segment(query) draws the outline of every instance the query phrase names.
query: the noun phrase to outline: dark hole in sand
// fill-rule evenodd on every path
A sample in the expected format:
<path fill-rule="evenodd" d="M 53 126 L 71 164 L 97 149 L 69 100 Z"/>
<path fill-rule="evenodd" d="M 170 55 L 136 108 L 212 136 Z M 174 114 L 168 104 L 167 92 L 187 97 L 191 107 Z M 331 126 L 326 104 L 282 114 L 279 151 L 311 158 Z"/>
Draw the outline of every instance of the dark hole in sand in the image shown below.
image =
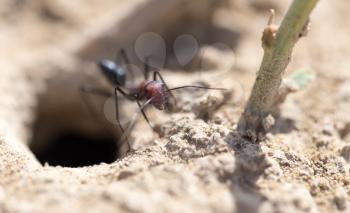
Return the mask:
<path fill-rule="evenodd" d="M 119 130 L 113 123 L 108 121 L 103 110 L 106 99 L 93 96 L 89 97 L 92 102 L 92 110 L 97 115 L 96 119 L 89 110 L 80 93 L 79 86 L 84 84 L 85 80 L 80 72 L 64 74 L 57 73 L 47 80 L 46 89 L 38 96 L 37 105 L 34 112 L 35 119 L 32 125 L 32 131 L 29 143 L 29 147 L 40 163 L 52 166 L 75 167 L 89 166 L 104 163 L 111 163 L 120 158 L 120 147 L 118 146 Z"/>
<path fill-rule="evenodd" d="M 93 165 L 101 163 L 111 163 L 117 159 L 117 151 L 118 147 L 113 138 L 104 138 L 94 139 L 88 138 L 83 135 L 72 133 L 66 133 L 54 138 L 45 147 L 45 148 L 37 152 L 32 149 L 33 152 L 39 161 L 43 164 L 47 163 L 52 166 L 79 167 Z"/>

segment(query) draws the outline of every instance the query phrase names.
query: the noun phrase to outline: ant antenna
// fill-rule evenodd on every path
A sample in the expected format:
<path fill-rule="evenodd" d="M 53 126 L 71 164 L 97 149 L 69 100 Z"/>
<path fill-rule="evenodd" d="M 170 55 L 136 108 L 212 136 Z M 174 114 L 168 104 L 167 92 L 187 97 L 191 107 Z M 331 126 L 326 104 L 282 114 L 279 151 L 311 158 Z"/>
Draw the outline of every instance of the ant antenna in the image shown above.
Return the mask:
<path fill-rule="evenodd" d="M 122 59 L 123 59 L 125 65 L 128 72 L 131 72 L 131 78 L 134 83 L 135 80 L 135 76 L 134 71 L 131 66 L 130 63 L 129 57 L 128 56 L 124 48 L 121 48 L 119 54 L 120 54 Z"/>
<path fill-rule="evenodd" d="M 182 86 L 169 89 L 171 91 L 180 89 L 191 88 L 203 89 L 216 90 L 229 90 L 225 88 L 216 88 L 201 86 L 189 85 L 187 86 Z"/>

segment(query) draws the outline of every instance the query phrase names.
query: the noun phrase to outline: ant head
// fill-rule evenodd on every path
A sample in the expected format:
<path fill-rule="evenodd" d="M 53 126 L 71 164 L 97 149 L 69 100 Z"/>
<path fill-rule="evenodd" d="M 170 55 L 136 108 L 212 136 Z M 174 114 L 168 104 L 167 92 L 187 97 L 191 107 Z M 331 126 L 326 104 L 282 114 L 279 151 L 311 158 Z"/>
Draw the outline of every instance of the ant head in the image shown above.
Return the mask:
<path fill-rule="evenodd" d="M 160 110 L 164 110 L 165 109 L 167 104 L 168 104 L 170 94 L 169 93 L 169 92 L 165 86 L 161 81 L 150 81 L 142 85 L 141 90 L 142 93 L 144 93 L 144 97 L 147 99 L 152 99 L 151 104 L 155 107 Z"/>
<path fill-rule="evenodd" d="M 110 60 L 105 59 L 100 61 L 99 60 L 98 65 L 99 67 L 102 72 L 109 81 L 111 83 L 114 85 L 124 86 L 126 82 L 126 73 L 123 67 L 122 67 L 118 65 L 114 62 Z"/>

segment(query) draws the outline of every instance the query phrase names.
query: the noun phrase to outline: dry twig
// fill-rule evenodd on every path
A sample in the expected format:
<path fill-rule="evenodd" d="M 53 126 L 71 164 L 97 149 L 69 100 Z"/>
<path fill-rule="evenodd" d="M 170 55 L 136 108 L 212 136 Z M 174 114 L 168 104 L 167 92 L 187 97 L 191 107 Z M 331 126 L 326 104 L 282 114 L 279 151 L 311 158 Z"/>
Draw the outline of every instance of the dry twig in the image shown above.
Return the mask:
<path fill-rule="evenodd" d="M 264 51 L 263 61 L 258 72 L 256 80 L 249 99 L 238 125 L 238 128 L 243 135 L 256 139 L 260 134 L 265 134 L 273 123 L 270 114 L 274 107 L 275 99 L 278 95 L 280 86 L 282 81 L 282 76 L 291 58 L 293 48 L 299 38 L 307 34 L 309 23 L 309 17 L 318 0 L 293 0 L 293 1 L 287 13 L 284 18 L 280 27 L 273 24 L 275 14 L 272 9 L 268 23 L 268 24 L 263 33 L 262 40 L 262 44 Z"/>

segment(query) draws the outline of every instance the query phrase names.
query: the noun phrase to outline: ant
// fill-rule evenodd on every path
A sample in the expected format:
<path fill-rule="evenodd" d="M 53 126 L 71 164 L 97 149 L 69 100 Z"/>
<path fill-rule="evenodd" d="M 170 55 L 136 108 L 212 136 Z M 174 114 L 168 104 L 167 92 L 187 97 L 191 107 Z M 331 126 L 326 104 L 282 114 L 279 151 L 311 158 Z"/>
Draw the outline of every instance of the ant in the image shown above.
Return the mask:
<path fill-rule="evenodd" d="M 135 101 L 139 107 L 139 111 L 138 111 L 134 117 L 136 120 L 136 115 L 141 112 L 148 125 L 155 131 L 154 127 L 151 123 L 144 110 L 147 105 L 152 105 L 159 110 L 164 110 L 170 108 L 170 100 L 172 97 L 176 106 L 176 99 L 172 92 L 172 91 L 181 89 L 192 88 L 218 90 L 227 90 L 223 88 L 214 88 L 203 86 L 189 85 L 172 88 L 169 88 L 159 71 L 153 71 L 153 78 L 149 81 L 150 68 L 149 63 L 149 57 L 146 56 L 144 66 L 144 80 L 134 87 L 130 88 L 126 88 L 126 77 L 128 70 L 121 66 L 116 62 L 104 59 L 98 62 L 100 70 L 111 84 L 114 86 L 114 93 L 116 120 L 122 133 L 120 140 L 126 139 L 129 151 L 131 148 L 127 135 L 129 131 L 136 121 L 132 121 L 126 131 L 124 129 L 119 119 L 118 94 L 119 93 L 130 101 Z M 80 91 L 84 92 L 99 95 L 110 97 L 113 94 L 97 88 L 83 86 Z M 129 64 L 129 60 L 125 51 L 121 48 L 120 53 L 126 65 Z M 145 101 L 142 104 L 141 101 Z"/>

